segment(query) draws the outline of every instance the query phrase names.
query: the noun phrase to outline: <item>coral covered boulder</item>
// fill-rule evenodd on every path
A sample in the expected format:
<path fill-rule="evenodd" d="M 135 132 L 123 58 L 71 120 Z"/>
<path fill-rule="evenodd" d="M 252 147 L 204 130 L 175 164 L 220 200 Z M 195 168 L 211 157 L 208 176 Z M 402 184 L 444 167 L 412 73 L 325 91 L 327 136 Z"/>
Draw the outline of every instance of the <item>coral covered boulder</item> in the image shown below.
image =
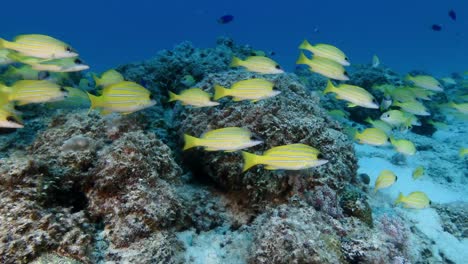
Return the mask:
<path fill-rule="evenodd" d="M 352 181 L 356 174 L 357 167 L 352 144 L 342 132 L 342 128 L 326 114 L 319 104 L 318 97 L 311 95 L 298 80 L 295 75 L 287 74 L 272 76 L 262 76 L 241 71 L 230 71 L 222 73 L 210 74 L 197 86 L 212 93 L 215 83 L 229 88 L 234 82 L 251 78 L 265 78 L 273 82 L 281 94 L 271 98 L 254 103 L 248 101 L 236 102 L 229 99 L 223 99 L 219 107 L 205 108 L 178 107 L 175 111 L 176 124 L 180 137 L 185 133 L 198 137 L 208 130 L 234 126 L 247 128 L 265 143 L 246 150 L 252 152 L 261 153 L 275 146 L 297 143 L 303 143 L 319 149 L 328 163 L 324 165 L 306 170 L 294 171 L 268 171 L 258 165 L 243 174 L 242 169 L 243 160 L 240 153 L 207 152 L 200 148 L 186 151 L 185 163 L 196 174 L 201 177 L 208 177 L 224 190 L 239 190 L 246 193 L 250 200 L 262 200 L 268 197 L 273 198 L 283 198 L 292 192 L 296 193 L 321 185 L 326 185 L 335 190 L 340 188 L 345 183 Z"/>

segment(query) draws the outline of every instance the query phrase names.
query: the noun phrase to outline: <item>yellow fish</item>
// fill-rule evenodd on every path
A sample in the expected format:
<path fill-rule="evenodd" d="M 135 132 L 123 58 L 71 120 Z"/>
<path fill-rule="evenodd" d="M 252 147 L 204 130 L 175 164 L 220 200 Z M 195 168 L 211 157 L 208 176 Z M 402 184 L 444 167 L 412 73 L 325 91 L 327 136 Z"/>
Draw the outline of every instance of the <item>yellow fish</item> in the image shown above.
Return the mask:
<path fill-rule="evenodd" d="M 395 87 L 395 88 L 389 91 L 389 94 L 393 100 L 394 101 L 406 102 L 409 101 L 414 101 L 416 97 L 415 96 L 412 90 L 407 87 Z"/>
<path fill-rule="evenodd" d="M 13 63 L 15 61 L 10 58 L 9 57 L 11 51 L 10 51 L 6 49 L 0 49 L 0 65 L 5 65 Z"/>
<path fill-rule="evenodd" d="M 405 208 L 422 209 L 428 207 L 431 203 L 431 202 L 426 194 L 422 192 L 418 191 L 409 194 L 409 195 L 405 196 L 400 192 L 398 197 L 395 202 L 395 205 L 402 203 Z"/>
<path fill-rule="evenodd" d="M 337 87 L 334 86 L 332 82 L 328 79 L 328 84 L 324 91 L 324 94 L 332 92 L 336 94 L 337 99 L 345 100 L 349 102 L 348 106 L 350 107 L 359 106 L 367 108 L 376 109 L 380 108 L 374 97 L 368 92 L 364 89 L 360 87 L 346 84 L 341 84 Z"/>
<path fill-rule="evenodd" d="M 459 103 L 459 104 L 452 102 L 450 102 L 449 105 L 457 110 L 461 113 L 464 114 L 468 114 L 468 103 Z"/>
<path fill-rule="evenodd" d="M 64 87 L 64 89 L 68 92 L 67 96 L 64 100 L 60 101 L 50 102 L 46 105 L 50 108 L 83 108 L 90 107 L 90 101 L 88 96 L 87 93 L 79 88 L 69 87 Z"/>
<path fill-rule="evenodd" d="M 366 122 L 370 124 L 374 127 L 379 129 L 383 131 L 388 135 L 390 135 L 392 132 L 392 126 L 391 126 L 385 122 L 381 120 L 373 120 L 369 117 L 365 119 Z"/>
<path fill-rule="evenodd" d="M 124 77 L 118 72 L 112 69 L 102 73 L 101 77 L 99 77 L 94 74 L 93 73 L 93 78 L 97 87 L 104 87 L 124 81 Z"/>
<path fill-rule="evenodd" d="M 319 151 L 314 148 L 304 144 L 291 144 L 282 146 L 274 147 L 268 150 L 261 155 L 257 155 L 246 152 L 242 152 L 244 163 L 243 172 L 254 166 L 259 164 L 266 165 L 264 169 L 271 170 L 277 170 L 281 169 L 288 170 L 299 170 L 319 166 L 329 162 L 323 159 Z"/>
<path fill-rule="evenodd" d="M 320 57 L 329 59 L 334 61 L 344 66 L 349 66 L 350 64 L 348 57 L 339 49 L 334 46 L 327 44 L 320 44 L 312 45 L 306 40 L 304 40 L 299 47 L 299 49 L 302 49 L 307 50 L 313 53 L 315 58 L 316 57 Z"/>
<path fill-rule="evenodd" d="M 344 69 L 342 65 L 332 60 L 326 58 L 320 57 L 315 57 L 312 59 L 308 58 L 301 52 L 296 64 L 304 64 L 309 66 L 311 71 L 332 79 L 345 81 L 349 80 L 348 73 Z"/>
<path fill-rule="evenodd" d="M 423 88 L 429 90 L 437 92 L 442 92 L 443 88 L 439 81 L 434 78 L 434 77 L 427 75 L 422 75 L 412 76 L 408 74 L 405 79 L 406 80 L 413 83 L 415 86 Z"/>
<path fill-rule="evenodd" d="M 446 77 L 441 79 L 445 84 L 452 85 L 457 85 L 457 83 L 453 78 L 449 77 Z"/>
<path fill-rule="evenodd" d="M 195 78 L 191 75 L 187 75 L 183 76 L 180 82 L 187 87 L 192 87 L 196 82 Z"/>
<path fill-rule="evenodd" d="M 9 65 L 7 70 L 4 74 L 3 76 L 5 76 L 9 78 L 18 78 L 26 80 L 38 80 L 39 78 L 39 71 L 32 69 L 32 67 L 28 65 L 26 65 L 19 67 L 18 68 L 11 65 Z"/>
<path fill-rule="evenodd" d="M 377 179 L 375 183 L 374 189 L 374 193 L 378 192 L 377 191 L 377 190 L 389 187 L 394 184 L 397 180 L 398 178 L 392 171 L 388 170 L 382 170 Z"/>
<path fill-rule="evenodd" d="M 281 92 L 277 90 L 273 90 L 274 85 L 275 84 L 267 80 L 258 78 L 239 81 L 233 84 L 230 89 L 217 85 L 213 88 L 215 89 L 214 100 L 217 100 L 221 98 L 226 96 L 230 96 L 234 97 L 234 101 L 250 100 L 254 102 L 263 99 L 269 98 L 277 95 Z"/>
<path fill-rule="evenodd" d="M 344 120 L 348 118 L 349 118 L 349 113 L 343 111 L 341 110 L 336 109 L 328 111 L 328 114 L 332 117 L 337 120 Z"/>
<path fill-rule="evenodd" d="M 411 100 L 417 99 L 426 100 L 431 100 L 431 98 L 430 97 L 436 93 L 430 90 L 427 90 L 423 88 L 417 87 L 403 87 L 406 89 L 410 91 L 414 97 L 414 98 L 412 97 L 406 98 L 410 101 Z M 399 100 L 402 101 L 406 101 L 404 100 Z"/>
<path fill-rule="evenodd" d="M 414 145 L 411 141 L 403 139 L 395 139 L 392 137 L 390 137 L 391 144 L 394 146 L 396 151 L 403 154 L 408 155 L 413 155 L 416 153 L 416 149 Z"/>
<path fill-rule="evenodd" d="M 459 156 L 460 158 L 464 158 L 468 153 L 468 148 L 461 147 L 463 148 L 460 148 L 459 152 Z"/>
<path fill-rule="evenodd" d="M 101 114 L 107 114 L 115 112 L 126 114 L 132 113 L 155 105 L 157 103 L 152 98 L 150 91 L 138 84 L 133 82 L 124 81 L 104 87 L 101 96 L 97 96 L 87 93 L 91 102 L 91 106 L 90 110 L 98 108 L 101 109 Z"/>
<path fill-rule="evenodd" d="M 424 167 L 422 166 L 418 166 L 417 169 L 416 167 L 412 173 L 412 178 L 415 180 L 419 178 L 424 175 Z"/>
<path fill-rule="evenodd" d="M 379 146 L 386 145 L 388 142 L 388 138 L 386 133 L 380 129 L 376 128 L 367 128 L 361 133 L 356 133 L 355 138 L 355 139 L 359 141 L 360 144 L 366 144 L 370 145 Z"/>
<path fill-rule="evenodd" d="M 49 36 L 36 34 L 31 34 L 27 35 L 20 35 L 15 38 L 14 41 L 10 42 L 0 38 L 0 49 L 7 49 L 16 51 L 22 54 L 22 55 L 46 59 L 53 59 L 64 58 L 77 57 L 78 54 L 72 47 L 65 43 Z"/>
<path fill-rule="evenodd" d="M 189 105 L 197 107 L 200 107 L 215 106 L 220 104 L 217 102 L 210 101 L 210 96 L 211 95 L 199 88 L 192 88 L 183 91 L 178 95 L 174 93 L 170 92 L 169 93 L 169 102 L 175 101 L 177 100 L 181 101 L 183 105 Z"/>
<path fill-rule="evenodd" d="M 377 55 L 373 55 L 372 60 L 372 66 L 373 68 L 377 68 L 380 64 L 380 61 Z"/>
<path fill-rule="evenodd" d="M 407 115 L 403 112 L 399 110 L 391 110 L 382 114 L 380 118 L 381 120 L 394 127 L 404 126 L 408 126 L 411 125 L 411 121 Z"/>
<path fill-rule="evenodd" d="M 428 123 L 435 127 L 438 130 L 442 130 L 447 128 L 448 126 L 448 125 L 442 122 L 435 121 L 431 120 L 429 120 Z"/>
<path fill-rule="evenodd" d="M 264 142 L 257 140 L 252 140 L 252 133 L 248 129 L 237 127 L 228 127 L 210 131 L 205 133 L 199 138 L 194 137 L 187 134 L 184 135 L 185 144 L 183 150 L 186 150 L 195 147 L 205 147 L 205 151 L 226 151 L 228 152 L 235 151 L 254 146 Z"/>
<path fill-rule="evenodd" d="M 415 101 L 398 102 L 394 102 L 393 105 L 396 106 L 400 107 L 402 110 L 415 115 L 425 116 L 429 116 L 430 114 L 424 105 L 418 101 L 414 100 Z"/>
<path fill-rule="evenodd" d="M 9 102 L 16 101 L 18 102 L 18 105 L 22 105 L 32 103 L 40 103 L 56 101 L 63 100 L 67 95 L 67 91 L 63 88 L 56 84 L 45 80 L 21 80 L 14 83 L 11 87 L 0 85 L 0 91 L 3 92 L 8 99 Z"/>
<path fill-rule="evenodd" d="M 242 60 L 239 58 L 234 56 L 230 65 L 232 67 L 243 67 L 249 71 L 254 72 L 266 74 L 279 74 L 285 72 L 281 68 L 279 64 L 267 57 L 259 56 L 249 56 L 246 60 Z"/>

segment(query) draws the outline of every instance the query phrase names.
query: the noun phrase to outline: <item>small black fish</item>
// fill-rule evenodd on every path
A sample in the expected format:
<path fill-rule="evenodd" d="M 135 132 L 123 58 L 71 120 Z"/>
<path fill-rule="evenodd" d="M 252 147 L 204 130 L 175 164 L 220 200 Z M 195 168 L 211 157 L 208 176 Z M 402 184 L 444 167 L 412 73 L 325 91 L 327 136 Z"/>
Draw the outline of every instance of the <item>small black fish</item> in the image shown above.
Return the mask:
<path fill-rule="evenodd" d="M 221 16 L 218 20 L 217 19 L 218 23 L 222 24 L 226 24 L 232 22 L 234 18 L 234 16 L 232 15 L 223 15 L 225 16 Z"/>
<path fill-rule="evenodd" d="M 441 31 L 442 30 L 442 26 L 438 24 L 433 24 L 431 28 L 433 31 Z"/>
<path fill-rule="evenodd" d="M 454 21 L 456 21 L 457 16 L 455 11 L 452 9 L 448 12 L 449 17 Z"/>

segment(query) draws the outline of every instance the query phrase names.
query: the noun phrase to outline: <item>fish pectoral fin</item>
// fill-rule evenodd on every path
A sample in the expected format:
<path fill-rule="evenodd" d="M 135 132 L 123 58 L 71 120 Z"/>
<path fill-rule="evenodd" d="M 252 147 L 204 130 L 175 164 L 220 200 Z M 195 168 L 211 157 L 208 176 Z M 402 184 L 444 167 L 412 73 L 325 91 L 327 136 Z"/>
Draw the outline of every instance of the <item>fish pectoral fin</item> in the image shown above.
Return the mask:
<path fill-rule="evenodd" d="M 252 103 L 255 103 L 259 101 L 259 99 L 255 99 L 257 100 L 251 100 Z"/>
<path fill-rule="evenodd" d="M 358 106 L 357 105 L 352 103 L 348 103 L 347 106 L 351 108 L 354 107 Z"/>
<path fill-rule="evenodd" d="M 243 99 L 238 97 L 234 97 L 233 100 L 233 101 L 238 102 L 238 101 L 242 101 Z"/>
<path fill-rule="evenodd" d="M 279 168 L 269 165 L 264 167 L 264 168 L 268 170 L 278 170 Z"/>

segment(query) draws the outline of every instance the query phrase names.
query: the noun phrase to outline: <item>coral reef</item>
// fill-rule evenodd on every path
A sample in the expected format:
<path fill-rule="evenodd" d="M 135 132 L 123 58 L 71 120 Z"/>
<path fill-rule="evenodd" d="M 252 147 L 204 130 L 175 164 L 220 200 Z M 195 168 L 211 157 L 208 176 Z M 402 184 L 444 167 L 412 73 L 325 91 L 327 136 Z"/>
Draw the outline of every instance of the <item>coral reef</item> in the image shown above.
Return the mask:
<path fill-rule="evenodd" d="M 19 262 L 26 262 L 43 253 L 52 251 L 87 262 L 91 261 L 94 234 L 102 225 L 104 230 L 103 239 L 107 245 L 107 251 L 104 255 L 105 261 L 116 261 L 133 259 L 124 248 L 131 248 L 135 254 L 150 263 L 157 257 L 172 258 L 177 249 L 175 241 L 169 234 L 164 235 L 164 229 L 175 226 L 180 218 L 181 204 L 172 185 L 178 183 L 181 170 L 172 158 L 171 150 L 152 134 L 147 134 L 141 130 L 142 125 L 130 117 L 111 117 L 103 118 L 93 114 L 88 116 L 80 112 L 74 114 L 58 115 L 51 122 L 48 129 L 39 135 L 28 150 L 27 156 L 21 164 L 15 155 L 0 164 L 1 198 L 3 204 L 1 217 L 5 217 L 0 223 L 0 256 L 5 264 L 15 259 Z"/>
<path fill-rule="evenodd" d="M 303 143 L 318 148 L 329 161 L 326 165 L 304 171 L 267 171 L 260 167 L 254 167 L 245 173 L 241 172 L 242 157 L 237 153 L 205 152 L 201 150 L 191 150 L 186 152 L 184 157 L 185 163 L 198 177 L 208 177 L 224 190 L 244 192 L 251 202 L 264 200 L 283 199 L 291 193 L 298 193 L 319 185 L 327 185 L 335 191 L 355 177 L 356 173 L 356 160 L 351 143 L 343 133 L 341 128 L 335 121 L 331 120 L 319 106 L 318 98 L 309 94 L 294 76 L 286 74 L 278 76 L 262 76 L 241 71 L 229 71 L 224 73 L 210 74 L 198 84 L 200 88 L 212 93 L 214 84 L 218 84 L 228 87 L 236 81 L 256 77 L 263 77 L 275 83 L 276 89 L 282 91 L 281 95 L 254 104 L 249 102 L 233 102 L 226 99 L 221 107 L 207 109 L 198 109 L 178 106 L 175 110 L 176 126 L 181 137 L 184 133 L 192 135 L 200 135 L 210 129 L 214 129 L 233 126 L 246 127 L 265 143 L 247 151 L 264 151 L 272 147 L 282 145 L 294 143 Z"/>
<path fill-rule="evenodd" d="M 302 205 L 296 206 L 282 205 L 261 215 L 253 222 L 254 238 L 249 263 L 391 263 L 396 258 L 408 260 L 408 255 L 400 246 L 406 243 L 407 229 L 398 230 L 402 235 L 402 240 L 396 241 L 393 233 L 388 234 L 384 229 L 372 229 L 367 225 L 354 218 L 345 218 L 338 220 L 311 207 Z"/>
<path fill-rule="evenodd" d="M 445 231 L 453 235 L 461 240 L 468 238 L 468 202 L 453 202 L 455 203 L 443 204 L 439 204 L 434 206 L 434 207 L 440 216 L 442 221 L 442 226 Z"/>

